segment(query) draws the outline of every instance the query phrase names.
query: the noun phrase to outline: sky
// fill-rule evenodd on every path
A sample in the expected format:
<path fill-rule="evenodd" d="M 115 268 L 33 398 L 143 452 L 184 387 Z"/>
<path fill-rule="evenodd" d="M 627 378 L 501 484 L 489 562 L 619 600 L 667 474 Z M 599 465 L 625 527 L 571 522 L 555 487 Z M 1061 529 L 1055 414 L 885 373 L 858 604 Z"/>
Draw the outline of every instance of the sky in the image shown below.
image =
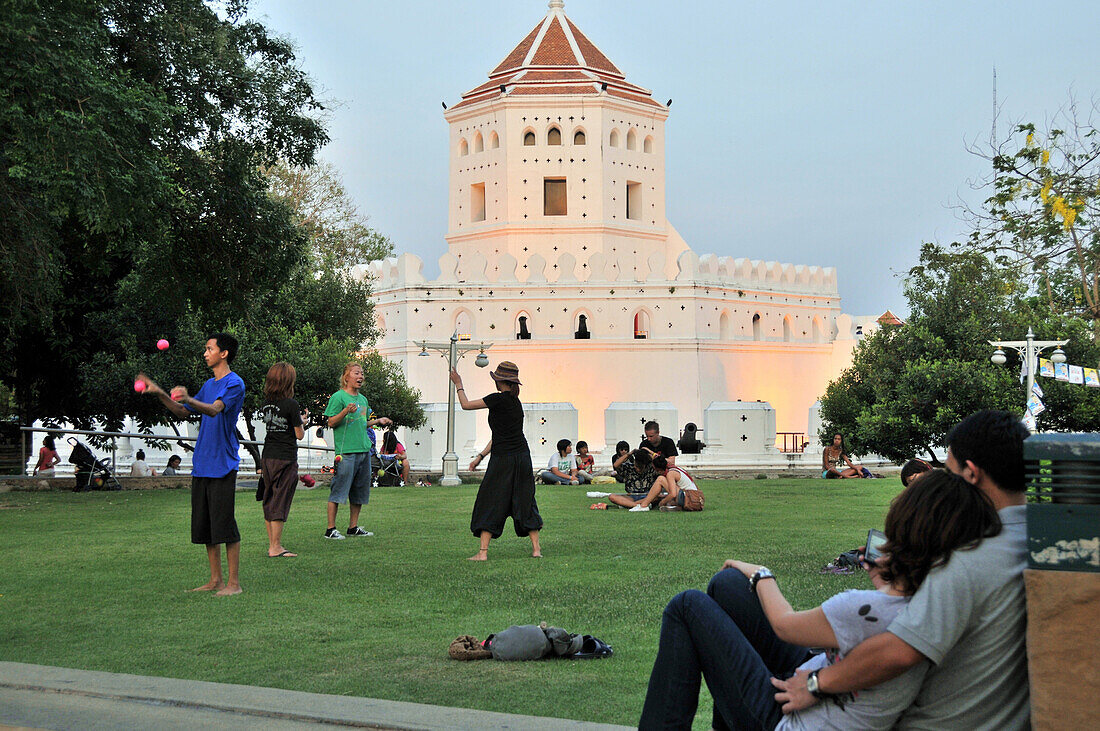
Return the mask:
<path fill-rule="evenodd" d="M 1100 95 L 1100 66 L 1095 55 L 1095 35 L 1100 26 L 1100 1 L 1069 0 L 1050 7 L 1030 2 L 883 2 L 836 0 L 805 2 L 566 0 L 565 13 L 625 74 L 628 81 L 650 89 L 658 101 L 674 100 L 666 126 L 667 217 L 696 253 L 837 267 L 842 310 L 857 315 L 907 312 L 899 276 L 917 263 L 921 243 L 964 240 L 969 227 L 957 211 L 960 201 L 977 205 L 988 195 L 972 187 L 989 172 L 988 162 L 968 152 L 970 143 L 989 143 L 994 119 L 993 68 L 997 74 L 998 135 L 1022 120 L 1044 126 L 1073 95 L 1086 108 Z M 253 0 L 251 15 L 295 42 L 301 64 L 328 105 L 330 141 L 321 156 L 335 165 L 369 225 L 394 240 L 396 251 L 420 255 L 428 278 L 438 275 L 437 259 L 447 250 L 448 132 L 442 108 L 487 79 L 488 72 L 546 15 L 546 0 L 468 0 L 464 2 L 349 0 Z"/>

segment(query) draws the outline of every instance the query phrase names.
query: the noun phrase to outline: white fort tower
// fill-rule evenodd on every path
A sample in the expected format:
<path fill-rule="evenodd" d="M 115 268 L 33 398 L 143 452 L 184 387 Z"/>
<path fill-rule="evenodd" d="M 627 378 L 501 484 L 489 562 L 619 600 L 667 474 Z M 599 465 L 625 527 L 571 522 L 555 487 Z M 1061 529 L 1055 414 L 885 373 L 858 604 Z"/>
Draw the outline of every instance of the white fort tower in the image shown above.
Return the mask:
<path fill-rule="evenodd" d="M 562 1 L 553 0 L 547 14 L 480 84 L 447 110 L 450 165 L 448 251 L 439 258 L 440 277 L 426 281 L 421 259 L 409 254 L 374 263 L 360 273 L 375 277 L 376 311 L 383 332 L 378 351 L 405 367 L 410 383 L 421 390 L 429 418 L 427 427 L 402 435 L 415 466 L 438 468 L 445 446 L 447 388 L 446 363 L 438 357 L 422 358 L 416 340 L 446 341 L 454 331 L 491 345 L 490 361 L 512 360 L 520 367 L 527 434 L 536 464 L 545 463 L 559 437 L 587 441 L 606 467 L 616 440 L 639 441 L 644 419 L 654 418 L 674 440 L 687 422 L 698 424 L 707 447 L 697 463 L 720 465 L 783 463 L 784 432 L 797 432 L 816 443 L 811 407 L 849 361 L 858 334 L 876 326 L 875 318 L 853 318 L 841 313 L 834 268 L 741 258 L 697 256 L 665 216 L 665 124 L 670 112 L 644 88 L 634 85 L 565 15 Z M 461 467 L 490 436 L 483 417 L 458 412 L 455 443 Z M 471 399 L 494 390 L 487 371 L 475 368 L 470 356 L 460 366 Z M 790 434 L 787 448 L 803 440 Z"/>

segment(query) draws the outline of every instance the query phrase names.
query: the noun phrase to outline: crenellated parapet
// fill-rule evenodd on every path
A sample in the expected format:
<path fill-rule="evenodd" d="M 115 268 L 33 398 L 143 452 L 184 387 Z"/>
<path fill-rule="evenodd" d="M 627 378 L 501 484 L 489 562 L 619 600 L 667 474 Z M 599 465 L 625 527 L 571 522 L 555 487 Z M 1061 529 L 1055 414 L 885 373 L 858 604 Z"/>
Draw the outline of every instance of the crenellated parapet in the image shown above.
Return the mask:
<path fill-rule="evenodd" d="M 423 275 L 423 260 L 409 253 L 355 268 L 354 274 L 359 277 L 369 276 L 375 281 L 375 290 L 380 292 L 416 285 L 444 286 L 466 284 L 500 284 L 513 283 L 539 285 L 597 283 L 608 286 L 666 282 L 673 286 L 695 285 L 719 288 L 832 297 L 838 295 L 836 268 L 801 265 L 707 254 L 700 257 L 688 249 L 678 256 L 675 275 L 671 278 L 667 275 L 663 253 L 651 253 L 648 257 L 596 252 L 580 262 L 572 253 L 566 252 L 548 259 L 536 252 L 521 261 L 506 253 L 489 259 L 477 251 L 457 256 L 448 252 L 439 257 L 439 276 L 430 281 Z"/>

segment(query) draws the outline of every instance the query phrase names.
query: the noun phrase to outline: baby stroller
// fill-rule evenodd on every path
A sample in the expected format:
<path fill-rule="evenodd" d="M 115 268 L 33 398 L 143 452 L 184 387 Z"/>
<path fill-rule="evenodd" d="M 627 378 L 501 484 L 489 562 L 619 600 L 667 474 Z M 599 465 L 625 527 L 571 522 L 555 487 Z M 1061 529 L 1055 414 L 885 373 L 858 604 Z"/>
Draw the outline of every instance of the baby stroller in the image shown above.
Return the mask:
<path fill-rule="evenodd" d="M 377 463 L 380 467 L 377 471 L 377 484 L 380 486 L 399 486 L 402 484 L 401 473 L 401 459 L 396 455 L 376 455 Z"/>
<path fill-rule="evenodd" d="M 92 490 L 122 490 L 121 485 L 115 477 L 106 459 L 97 459 L 88 447 L 73 437 L 69 437 L 66 441 L 71 445 L 71 453 L 68 461 L 76 467 L 76 485 L 73 492 L 80 492 Z"/>

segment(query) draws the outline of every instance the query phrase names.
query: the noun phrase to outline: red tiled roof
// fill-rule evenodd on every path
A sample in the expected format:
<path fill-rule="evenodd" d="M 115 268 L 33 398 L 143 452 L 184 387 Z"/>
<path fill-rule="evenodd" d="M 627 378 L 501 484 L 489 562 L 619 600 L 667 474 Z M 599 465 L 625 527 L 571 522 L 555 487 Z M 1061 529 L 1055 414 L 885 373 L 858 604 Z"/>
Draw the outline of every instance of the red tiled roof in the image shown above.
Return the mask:
<path fill-rule="evenodd" d="M 655 106 L 660 107 L 662 106 L 650 97 L 634 94 L 627 93 L 616 89 L 609 88 L 607 92 L 610 96 L 626 99 Z"/>
<path fill-rule="evenodd" d="M 587 76 L 584 71 L 578 69 L 574 70 L 530 70 L 523 72 L 523 75 L 518 80 L 523 82 L 538 81 L 587 80 L 591 80 L 591 77 Z"/>
<path fill-rule="evenodd" d="M 558 18 L 554 18 L 545 33 L 532 60 L 530 65 L 539 66 L 553 65 L 570 66 L 579 65 L 578 60 L 562 28 Z"/>
<path fill-rule="evenodd" d="M 550 12 L 525 37 L 491 73 L 488 81 L 465 93 L 461 101 L 451 109 L 470 105 L 501 96 L 499 86 L 507 86 L 507 95 L 566 94 L 600 94 L 600 84 L 606 84 L 609 96 L 659 107 L 646 89 L 627 82 L 621 71 L 566 17 L 561 9 L 552 5 Z"/>
<path fill-rule="evenodd" d="M 574 94 L 594 94 L 598 93 L 594 85 L 576 86 L 578 85 L 553 85 L 551 86 L 519 86 L 509 92 L 510 94 L 523 95 Z"/>
<path fill-rule="evenodd" d="M 567 18 L 566 19 L 574 39 L 588 66 L 613 73 L 619 76 L 623 76 L 621 71 Z"/>
<path fill-rule="evenodd" d="M 877 322 L 883 325 L 889 325 L 900 326 L 906 324 L 901 320 L 888 309 L 887 311 L 877 318 Z"/>
<path fill-rule="evenodd" d="M 543 23 L 539 22 L 532 30 L 491 73 L 490 76 L 492 76 L 512 68 L 519 67 L 528 53 Z"/>

